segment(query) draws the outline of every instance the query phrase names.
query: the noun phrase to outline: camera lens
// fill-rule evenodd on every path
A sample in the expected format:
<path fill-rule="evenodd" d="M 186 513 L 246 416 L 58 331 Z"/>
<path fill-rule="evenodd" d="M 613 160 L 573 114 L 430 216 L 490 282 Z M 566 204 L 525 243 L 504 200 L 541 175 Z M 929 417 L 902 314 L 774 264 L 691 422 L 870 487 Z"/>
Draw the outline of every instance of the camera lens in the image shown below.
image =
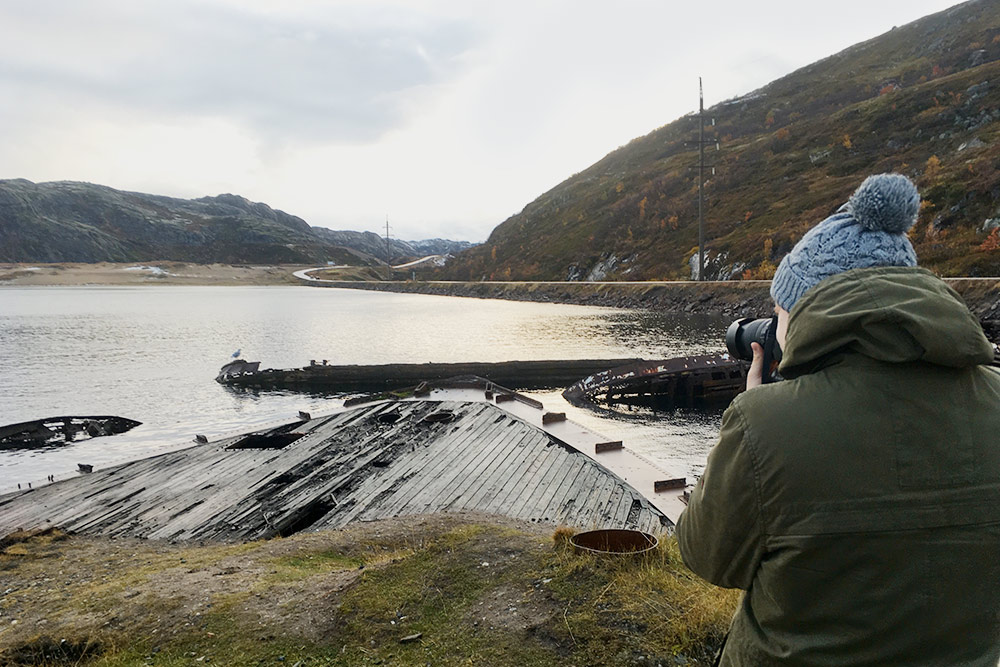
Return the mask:
<path fill-rule="evenodd" d="M 726 343 L 729 353 L 734 357 L 751 362 L 753 358 L 752 342 L 757 342 L 763 346 L 767 346 L 767 338 L 772 322 L 771 318 L 754 319 L 750 318 L 743 318 L 732 323 L 729 327 L 726 334 Z"/>

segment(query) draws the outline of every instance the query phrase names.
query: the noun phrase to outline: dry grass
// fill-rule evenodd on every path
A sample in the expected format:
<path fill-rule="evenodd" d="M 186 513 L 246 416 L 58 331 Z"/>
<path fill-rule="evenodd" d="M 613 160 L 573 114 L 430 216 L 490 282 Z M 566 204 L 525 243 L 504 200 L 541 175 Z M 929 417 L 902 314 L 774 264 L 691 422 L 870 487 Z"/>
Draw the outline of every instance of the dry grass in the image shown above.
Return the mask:
<path fill-rule="evenodd" d="M 245 544 L 191 546 L 129 540 L 95 540 L 50 534 L 11 536 L 0 558 L 0 665 L 190 665 L 202 662 L 229 665 L 283 664 L 292 665 L 435 664 L 546 665 L 665 664 L 708 664 L 729 622 L 737 596 L 700 581 L 682 566 L 672 538 L 644 557 L 611 558 L 580 555 L 568 547 L 572 528 L 554 530 L 487 517 L 450 518 L 437 516 L 363 524 L 348 529 Z M 419 634 L 421 638 L 402 644 L 400 639 Z"/>

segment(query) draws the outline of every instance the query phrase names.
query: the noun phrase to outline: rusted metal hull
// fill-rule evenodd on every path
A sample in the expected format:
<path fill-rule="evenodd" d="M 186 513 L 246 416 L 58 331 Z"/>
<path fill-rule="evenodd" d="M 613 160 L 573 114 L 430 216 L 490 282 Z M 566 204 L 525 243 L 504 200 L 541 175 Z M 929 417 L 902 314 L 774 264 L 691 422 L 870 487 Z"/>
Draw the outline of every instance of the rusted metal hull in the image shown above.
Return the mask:
<path fill-rule="evenodd" d="M 745 389 L 748 363 L 737 360 L 728 355 L 699 355 L 658 361 L 646 361 L 629 364 L 595 373 L 575 383 L 564 391 L 563 395 L 569 402 L 579 405 L 601 405 L 612 406 L 618 404 L 635 405 L 660 409 L 725 404 Z"/>
<path fill-rule="evenodd" d="M 267 369 L 235 375 L 220 375 L 216 380 L 229 386 L 265 389 L 283 389 L 305 391 L 358 392 L 382 391 L 412 387 L 424 381 L 436 381 L 459 376 L 476 376 L 487 379 L 497 384 L 518 389 L 533 389 L 565 387 L 584 377 L 609 368 L 640 362 L 640 359 L 600 359 L 596 360 L 562 360 L 516 361 L 489 363 L 446 363 L 359 365 L 331 365 L 317 364 L 295 369 Z"/>

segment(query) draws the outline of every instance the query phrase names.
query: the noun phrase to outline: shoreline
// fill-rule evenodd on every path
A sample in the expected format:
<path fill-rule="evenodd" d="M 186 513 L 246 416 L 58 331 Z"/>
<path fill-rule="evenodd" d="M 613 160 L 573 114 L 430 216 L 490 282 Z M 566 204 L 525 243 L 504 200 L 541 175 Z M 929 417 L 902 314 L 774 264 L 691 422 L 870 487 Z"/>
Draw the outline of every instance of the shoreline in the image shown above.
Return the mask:
<path fill-rule="evenodd" d="M 0 263 L 0 287 L 11 286 L 116 286 L 161 285 L 221 286 L 248 285 L 259 286 L 276 285 L 297 285 L 301 282 L 293 276 L 294 271 L 309 267 L 285 265 L 207 264 L 167 261 L 124 263 Z"/>
<path fill-rule="evenodd" d="M 322 281 L 305 279 L 301 282 L 308 286 L 509 300 L 559 303 L 608 307 L 722 315 L 735 318 L 769 316 L 773 306 L 769 291 L 770 281 L 589 282 L 482 282 L 404 281 L 369 282 L 345 281 Z M 984 278 L 944 278 L 945 282 L 961 296 L 995 343 L 1000 339 L 1000 277 Z"/>
<path fill-rule="evenodd" d="M 310 270 L 321 271 L 325 268 L 293 265 L 200 264 L 185 262 L 79 263 L 30 264 L 0 263 L 0 287 L 43 286 L 118 286 L 156 285 L 227 286 L 241 285 L 262 286 L 287 286 L 292 285 L 521 301 L 557 303 L 631 309 L 645 309 L 683 313 L 715 314 L 730 317 L 761 317 L 771 313 L 770 281 L 579 282 L 473 282 L 412 280 L 391 281 L 326 280 L 294 275 Z M 983 278 L 944 278 L 945 282 L 960 294 L 994 342 L 1000 340 L 1000 277 Z"/>

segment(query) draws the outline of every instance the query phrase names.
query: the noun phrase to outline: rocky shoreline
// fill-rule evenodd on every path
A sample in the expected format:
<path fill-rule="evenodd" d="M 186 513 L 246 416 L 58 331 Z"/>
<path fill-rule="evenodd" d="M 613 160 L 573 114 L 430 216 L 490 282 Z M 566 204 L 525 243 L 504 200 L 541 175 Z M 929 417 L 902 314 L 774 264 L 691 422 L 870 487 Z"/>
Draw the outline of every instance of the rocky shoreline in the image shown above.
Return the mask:
<path fill-rule="evenodd" d="M 559 303 L 624 308 L 638 308 L 674 312 L 717 314 L 730 317 L 760 317 L 769 315 L 773 306 L 769 293 L 770 281 L 645 282 L 600 283 L 552 282 L 479 282 L 401 281 L 370 282 L 366 281 L 307 281 L 311 286 L 510 300 Z M 959 293 L 982 324 L 988 336 L 995 342 L 1000 341 L 1000 278 L 954 278 L 945 281 Z"/>

